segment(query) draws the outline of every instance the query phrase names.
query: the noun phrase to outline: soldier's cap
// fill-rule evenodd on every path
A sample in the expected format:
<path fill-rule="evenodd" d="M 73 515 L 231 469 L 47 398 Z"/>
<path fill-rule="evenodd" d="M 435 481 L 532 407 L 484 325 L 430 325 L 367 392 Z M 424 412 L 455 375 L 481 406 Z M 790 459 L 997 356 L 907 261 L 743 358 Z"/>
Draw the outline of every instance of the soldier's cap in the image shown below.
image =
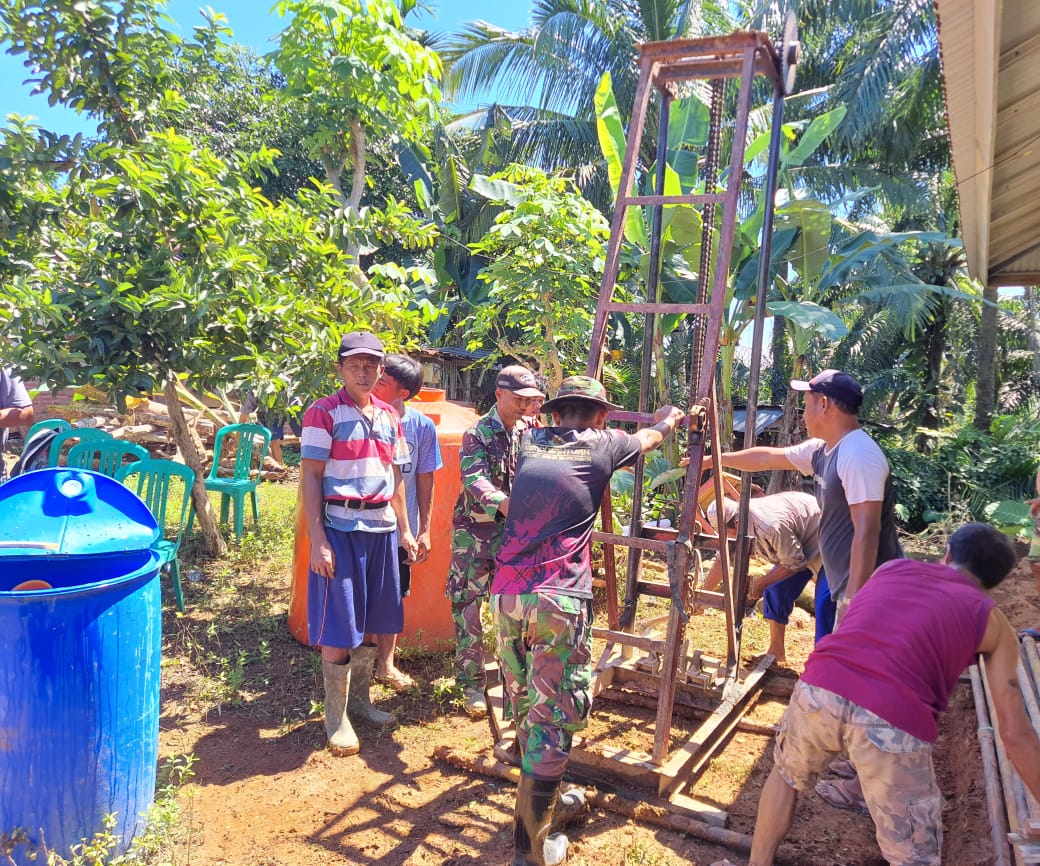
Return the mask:
<path fill-rule="evenodd" d="M 508 390 L 519 396 L 526 397 L 545 397 L 544 393 L 540 390 L 534 373 L 522 365 L 511 365 L 503 368 L 497 375 L 495 385 L 496 389 Z"/>
<path fill-rule="evenodd" d="M 862 388 L 854 377 L 847 373 L 832 369 L 828 369 L 821 372 L 808 381 L 798 380 L 793 380 L 789 383 L 791 388 L 798 391 L 811 391 L 831 397 L 842 402 L 854 410 L 858 410 L 862 403 L 863 397 Z"/>
<path fill-rule="evenodd" d="M 588 376 L 580 375 L 566 378 L 561 384 L 556 397 L 543 404 L 542 413 L 557 411 L 561 403 L 566 400 L 578 399 L 594 403 L 605 409 L 619 409 L 623 407 L 609 402 L 606 390 L 600 382 Z"/>
<path fill-rule="evenodd" d="M 382 359 L 384 355 L 384 348 L 382 342 L 371 332 L 357 331 L 346 334 L 342 338 L 338 355 L 339 359 L 361 354 L 370 355 Z"/>

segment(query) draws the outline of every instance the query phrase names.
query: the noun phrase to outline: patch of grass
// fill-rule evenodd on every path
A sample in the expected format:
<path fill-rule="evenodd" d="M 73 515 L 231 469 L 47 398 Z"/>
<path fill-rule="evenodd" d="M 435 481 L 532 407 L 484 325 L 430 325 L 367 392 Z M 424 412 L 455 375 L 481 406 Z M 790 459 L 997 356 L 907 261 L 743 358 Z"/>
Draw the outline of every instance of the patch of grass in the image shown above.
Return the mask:
<path fill-rule="evenodd" d="M 623 863 L 627 866 L 657 866 L 665 862 L 660 852 L 651 850 L 643 840 L 638 840 L 629 845 L 625 852 Z"/>
<path fill-rule="evenodd" d="M 192 768 L 196 761 L 194 755 L 181 755 L 167 759 L 159 769 L 155 801 L 147 816 L 145 828 L 132 841 L 125 853 L 117 853 L 123 847 L 121 837 L 112 832 L 117 822 L 116 814 L 108 814 L 103 819 L 103 828 L 91 838 L 72 846 L 67 857 L 50 849 L 45 842 L 38 846 L 30 846 L 27 834 L 20 828 L 8 833 L 0 833 L 0 854 L 11 863 L 14 852 L 24 850 L 29 858 L 51 866 L 154 866 L 177 866 L 181 863 L 190 863 L 194 828 L 190 816 L 190 794 L 187 799 L 189 805 L 187 817 L 178 802 L 179 789 L 195 776 Z"/>
<path fill-rule="evenodd" d="M 164 630 L 164 656 L 180 658 L 176 673 L 182 683 L 183 706 L 189 710 L 218 709 L 225 705 L 243 706 L 273 686 L 272 659 L 275 653 L 288 652 L 298 673 L 311 674 L 320 668 L 320 660 L 314 663 L 312 652 L 295 644 L 287 634 L 285 617 L 292 571 L 296 501 L 296 484 L 262 483 L 258 488 L 260 526 L 254 529 L 250 516 L 246 520 L 246 532 L 240 539 L 230 538 L 227 555 L 218 560 L 205 559 L 194 535 L 182 547 L 182 567 L 187 609 L 184 615 L 169 614 Z M 293 706 L 283 708 L 286 719 L 299 716 L 303 708 L 296 700 Z M 304 687 L 311 686 L 312 675 L 302 677 Z"/>

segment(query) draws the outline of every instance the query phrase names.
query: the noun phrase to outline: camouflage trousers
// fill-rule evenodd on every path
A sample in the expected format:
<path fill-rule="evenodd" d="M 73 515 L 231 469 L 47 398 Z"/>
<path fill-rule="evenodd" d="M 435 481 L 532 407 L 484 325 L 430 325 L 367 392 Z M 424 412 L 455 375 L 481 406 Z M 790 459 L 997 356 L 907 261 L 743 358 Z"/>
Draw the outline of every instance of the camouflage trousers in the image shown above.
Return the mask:
<path fill-rule="evenodd" d="M 575 733 L 586 727 L 591 707 L 591 641 L 592 613 L 590 600 L 537 593 L 494 595 L 491 602 L 499 657 L 506 694 L 515 724 L 524 773 L 545 779 L 559 779 L 563 776 Z"/>
<path fill-rule="evenodd" d="M 858 774 L 864 796 L 876 828 L 876 838 L 882 853 L 891 866 L 939 866 L 942 837 L 942 798 L 936 782 L 932 760 L 932 744 L 900 730 L 868 710 L 832 692 L 799 681 L 779 727 L 774 753 L 775 766 L 788 785 L 802 792 L 811 788 L 817 776 L 837 754 L 847 753 Z"/>
<path fill-rule="evenodd" d="M 450 601 L 456 639 L 454 666 L 456 681 L 461 688 L 483 687 L 484 675 L 483 626 L 481 618 L 481 605 L 489 596 L 499 538 L 482 539 L 463 529 L 456 529 L 453 534 L 453 552 L 447 579 L 446 595 Z"/>

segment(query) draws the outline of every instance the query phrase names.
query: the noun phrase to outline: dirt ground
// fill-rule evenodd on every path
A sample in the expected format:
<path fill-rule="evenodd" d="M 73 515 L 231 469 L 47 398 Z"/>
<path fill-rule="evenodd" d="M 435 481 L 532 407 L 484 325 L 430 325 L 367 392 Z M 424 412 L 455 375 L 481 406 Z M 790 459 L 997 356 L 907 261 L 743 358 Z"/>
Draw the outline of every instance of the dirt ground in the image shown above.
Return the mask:
<path fill-rule="evenodd" d="M 376 692 L 377 705 L 397 715 L 398 727 L 388 732 L 361 729 L 361 755 L 335 759 L 325 750 L 322 720 L 315 702 L 321 699 L 320 663 L 315 653 L 293 641 L 286 628 L 287 578 L 284 574 L 262 576 L 232 567 L 208 576 L 204 597 L 200 581 L 187 584 L 188 612 L 181 617 L 166 609 L 160 749 L 163 756 L 194 754 L 195 779 L 180 791 L 184 832 L 176 863 L 266 866 L 470 864 L 504 864 L 510 862 L 513 784 L 455 768 L 433 757 L 438 745 L 490 757 L 491 739 L 486 721 L 472 720 L 457 712 L 444 685 L 450 665 L 445 655 L 406 655 L 400 665 L 422 683 L 418 691 L 399 695 L 382 686 Z M 945 863 L 957 866 L 992 863 L 971 686 L 962 683 L 945 718 L 937 751 L 940 779 L 945 799 Z M 742 854 L 669 830 L 594 808 L 570 830 L 572 866 L 626 866 L 638 864 L 708 864 L 727 856 L 736 862 L 747 862 Z M 771 767 L 771 736 L 738 730 L 692 786 L 690 794 L 728 811 L 728 827 L 743 834 L 752 832 L 760 788 Z M 873 866 L 883 864 L 869 818 L 835 810 L 813 795 L 800 799 L 787 863 Z M 652 738 L 650 712 L 601 701 L 594 709 L 589 739 L 619 732 L 626 738 Z M 1034 584 L 1023 562 L 996 596 L 1016 627 L 1040 623 L 1040 609 Z M 812 645 L 812 623 L 797 609 L 788 637 L 790 669 L 770 674 L 770 692 L 781 695 L 792 685 Z M 721 613 L 709 612 L 693 620 L 694 645 L 709 647 L 722 631 Z M 784 698 L 766 695 L 746 717 L 765 726 L 776 723 Z M 767 642 L 764 624 L 751 617 L 746 625 L 745 654 L 760 652 Z"/>

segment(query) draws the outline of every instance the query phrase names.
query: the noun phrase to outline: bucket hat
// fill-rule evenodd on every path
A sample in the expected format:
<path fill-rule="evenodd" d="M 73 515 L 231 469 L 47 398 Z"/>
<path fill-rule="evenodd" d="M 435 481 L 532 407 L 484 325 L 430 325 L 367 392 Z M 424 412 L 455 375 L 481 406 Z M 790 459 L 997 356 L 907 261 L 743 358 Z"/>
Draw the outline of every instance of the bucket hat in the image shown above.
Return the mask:
<path fill-rule="evenodd" d="M 606 390 L 600 382 L 588 376 L 580 375 L 569 377 L 563 380 L 556 396 L 542 405 L 542 413 L 556 411 L 562 401 L 567 400 L 578 399 L 594 403 L 606 409 L 621 409 L 622 407 L 609 401 Z"/>

